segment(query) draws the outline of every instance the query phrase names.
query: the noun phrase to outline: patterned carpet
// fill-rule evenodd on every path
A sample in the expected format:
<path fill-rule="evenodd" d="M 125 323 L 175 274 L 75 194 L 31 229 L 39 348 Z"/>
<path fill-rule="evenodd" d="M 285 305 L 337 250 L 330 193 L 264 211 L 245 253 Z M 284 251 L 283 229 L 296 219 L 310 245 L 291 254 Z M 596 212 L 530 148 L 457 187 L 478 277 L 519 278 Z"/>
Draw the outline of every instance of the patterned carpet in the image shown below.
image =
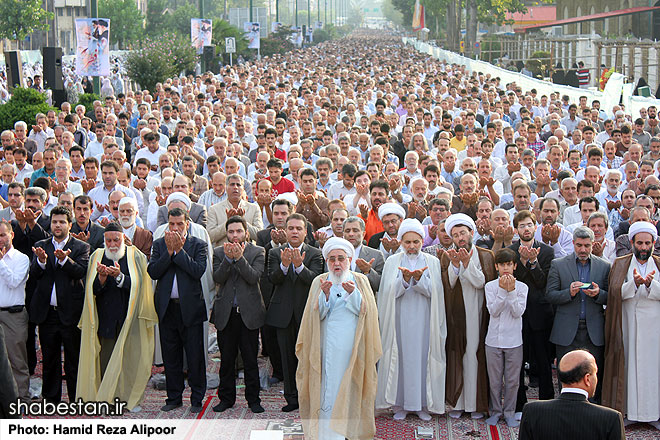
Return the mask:
<path fill-rule="evenodd" d="M 303 439 L 298 412 L 288 413 L 281 412 L 281 407 L 285 405 L 282 383 L 261 392 L 260 396 L 265 413 L 255 414 L 248 409 L 244 396 L 244 384 L 242 379 L 237 379 L 237 399 L 234 407 L 222 413 L 213 412 L 212 407 L 219 403 L 215 390 L 208 390 L 203 405 L 203 412 L 196 414 L 190 413 L 189 388 L 184 393 L 184 407 L 165 413 L 160 411 L 160 407 L 165 404 L 166 392 L 147 386 L 140 412 L 123 414 L 124 419 L 194 419 L 218 422 L 213 424 L 213 438 L 220 440 L 249 440 L 251 430 L 259 430 L 280 428 L 291 435 L 285 435 L 285 439 L 298 440 Z M 391 412 L 386 411 L 375 414 L 377 431 L 375 439 L 392 440 L 415 440 L 415 429 L 419 426 L 433 429 L 437 440 L 453 439 L 513 440 L 518 438 L 518 428 L 509 428 L 502 420 L 496 427 L 487 426 L 484 419 L 474 420 L 465 415 L 458 419 L 453 419 L 446 415 L 434 415 L 431 421 L 423 422 L 415 415 L 410 415 L 403 421 L 393 421 Z M 646 424 L 635 424 L 626 428 L 626 439 L 631 440 L 660 439 L 660 431 Z M 217 378 L 220 362 L 219 353 L 209 355 L 208 372 Z M 528 388 L 527 395 L 529 399 L 537 399 L 537 388 Z M 152 367 L 152 375 L 163 373 L 163 367 Z M 258 358 L 262 369 L 267 363 L 266 358 Z M 35 376 L 41 377 L 41 364 L 39 362 Z M 66 397 L 66 387 L 63 383 L 63 401 Z"/>

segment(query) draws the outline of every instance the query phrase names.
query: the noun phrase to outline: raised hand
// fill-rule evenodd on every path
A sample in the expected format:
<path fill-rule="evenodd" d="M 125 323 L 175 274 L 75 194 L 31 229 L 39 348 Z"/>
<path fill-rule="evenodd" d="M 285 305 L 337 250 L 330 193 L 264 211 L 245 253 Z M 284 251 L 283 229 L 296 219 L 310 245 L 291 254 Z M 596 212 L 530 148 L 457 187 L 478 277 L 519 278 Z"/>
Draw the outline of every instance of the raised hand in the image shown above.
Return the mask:
<path fill-rule="evenodd" d="M 126 246 L 131 246 L 133 245 L 131 240 L 128 236 L 124 235 L 124 241 Z"/>
<path fill-rule="evenodd" d="M 145 189 L 147 184 L 146 180 L 145 180 L 141 178 L 137 178 L 133 183 L 134 188 L 141 190 L 143 190 Z"/>
<path fill-rule="evenodd" d="M 473 248 L 469 253 L 465 248 L 460 248 L 458 251 L 458 255 L 460 262 L 464 265 L 462 266 L 467 267 L 468 264 L 474 250 Z"/>
<path fill-rule="evenodd" d="M 518 162 L 509 162 L 507 165 L 507 170 L 510 176 L 511 175 L 514 174 L 513 173 L 521 170 L 521 164 Z"/>
<path fill-rule="evenodd" d="M 350 295 L 355 289 L 355 283 L 352 281 L 347 281 L 342 283 L 342 288 Z"/>
<path fill-rule="evenodd" d="M 328 237 L 326 233 L 322 231 L 315 231 L 313 235 L 315 239 L 318 243 L 321 249 L 323 247 L 325 243 L 328 239 Z"/>
<path fill-rule="evenodd" d="M 409 202 L 408 207 L 407 218 L 415 218 L 418 205 L 418 203 L 414 201 L 410 201 L 412 202 Z"/>
<path fill-rule="evenodd" d="M 358 258 L 356 261 L 356 265 L 359 270 L 364 274 L 366 274 L 370 272 L 373 264 L 375 261 L 374 257 L 368 262 L 362 258 Z"/>
<path fill-rule="evenodd" d="M 486 218 L 482 219 L 477 219 L 476 224 L 477 231 L 481 236 L 485 236 L 490 234 L 491 232 L 491 226 L 490 219 Z"/>
<path fill-rule="evenodd" d="M 38 260 L 43 264 L 45 264 L 47 260 L 47 256 L 46 250 L 40 247 L 32 247 L 32 249 L 33 253 L 37 256 Z"/>
<path fill-rule="evenodd" d="M 608 211 L 610 211 L 614 209 L 619 209 L 617 208 L 621 207 L 621 201 L 614 201 L 608 200 L 607 203 L 607 207 Z"/>
<path fill-rule="evenodd" d="M 627 220 L 629 218 L 630 214 L 630 209 L 628 208 L 620 208 L 619 211 L 620 215 L 623 220 Z"/>
<path fill-rule="evenodd" d="M 424 272 L 428 269 L 428 266 L 425 266 L 425 267 L 412 271 L 412 277 L 417 281 L 419 281 Z"/>
<path fill-rule="evenodd" d="M 460 266 L 461 260 L 458 251 L 455 249 L 449 249 L 447 252 L 448 257 L 449 257 L 451 262 L 454 267 L 459 268 Z"/>
<path fill-rule="evenodd" d="M 243 243 L 234 243 L 233 257 L 236 261 L 242 258 L 244 253 L 245 246 L 245 242 L 241 242 Z"/>
<path fill-rule="evenodd" d="M 110 222 L 110 219 L 107 217 L 102 217 L 104 218 L 100 218 L 99 221 L 100 225 L 104 227 L 107 227 Z"/>
<path fill-rule="evenodd" d="M 301 254 L 299 249 L 292 249 L 292 255 L 291 260 L 294 266 L 294 268 L 299 267 L 303 264 L 303 262 L 306 253 L 304 252 Z"/>
<path fill-rule="evenodd" d="M 58 249 L 54 251 L 54 254 L 58 261 L 62 262 L 70 255 L 71 251 L 71 249 L 67 249 L 65 252 L 63 249 Z"/>
<path fill-rule="evenodd" d="M 292 259 L 292 249 L 290 248 L 285 248 L 281 250 L 281 263 L 284 267 L 288 267 L 291 265 Z"/>
<path fill-rule="evenodd" d="M 592 253 L 597 256 L 602 256 L 604 248 L 604 243 L 602 242 L 594 241 L 592 247 Z"/>
<path fill-rule="evenodd" d="M 234 259 L 234 248 L 233 243 L 227 242 L 223 244 L 223 249 L 226 257 L 230 259 Z"/>
<path fill-rule="evenodd" d="M 385 250 L 391 253 L 398 249 L 400 244 L 399 241 L 395 238 L 388 238 L 384 237 L 380 240 Z"/>
<path fill-rule="evenodd" d="M 109 210 L 108 205 L 106 204 L 100 204 L 96 201 L 94 202 L 97 209 L 100 213 L 102 213 L 107 210 L 108 212 Z"/>
<path fill-rule="evenodd" d="M 81 231 L 81 232 L 77 234 L 72 232 L 71 233 L 72 236 L 79 240 L 86 242 L 89 240 L 90 234 L 91 233 L 87 232 Z"/>
<path fill-rule="evenodd" d="M 447 255 L 447 251 L 444 249 L 440 247 L 437 247 L 436 250 L 436 257 L 440 260 L 442 259 L 443 255 Z"/>
<path fill-rule="evenodd" d="M 358 207 L 360 211 L 360 214 L 363 219 L 367 219 L 368 217 L 369 207 L 365 204 L 359 204 Z"/>
<path fill-rule="evenodd" d="M 434 241 L 437 237 L 438 226 L 433 224 L 429 226 L 428 230 L 428 234 Z"/>
<path fill-rule="evenodd" d="M 598 284 L 594 282 L 592 282 L 592 287 L 589 289 L 583 289 L 584 292 L 587 296 L 594 297 L 598 295 L 600 290 Z"/>
<path fill-rule="evenodd" d="M 653 281 L 655 273 L 655 270 L 653 270 L 644 278 L 644 282 L 647 288 L 649 288 L 652 281 Z"/>
<path fill-rule="evenodd" d="M 36 219 L 41 215 L 42 211 L 40 210 L 33 212 L 30 208 L 26 208 L 23 212 L 23 215 L 24 221 L 30 228 L 31 230 L 36 224 Z"/>
<path fill-rule="evenodd" d="M 108 266 L 107 268 L 107 272 L 108 276 L 115 278 L 119 277 L 120 273 L 121 273 L 119 263 L 115 261 L 113 266 Z"/>
<path fill-rule="evenodd" d="M 326 301 L 329 300 L 330 290 L 332 286 L 332 282 L 328 279 L 326 277 L 326 280 L 321 282 L 320 286 L 326 297 Z"/>
<path fill-rule="evenodd" d="M 403 278 L 406 283 L 409 283 L 412 277 L 412 271 L 404 267 L 398 267 L 398 268 L 402 273 Z"/>

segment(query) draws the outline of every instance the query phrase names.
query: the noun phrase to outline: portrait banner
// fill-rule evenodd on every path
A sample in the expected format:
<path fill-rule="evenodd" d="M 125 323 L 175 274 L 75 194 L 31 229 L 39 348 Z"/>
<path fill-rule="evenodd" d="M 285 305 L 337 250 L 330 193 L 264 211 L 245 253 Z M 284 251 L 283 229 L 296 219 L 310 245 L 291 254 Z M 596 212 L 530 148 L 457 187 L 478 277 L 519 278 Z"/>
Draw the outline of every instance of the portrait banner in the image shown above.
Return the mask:
<path fill-rule="evenodd" d="M 110 76 L 109 32 L 110 20 L 103 18 L 81 18 L 75 20 L 76 32 L 76 74 L 83 76 Z"/>
<path fill-rule="evenodd" d="M 206 19 L 193 18 L 191 21 L 191 40 L 193 47 L 195 47 L 197 54 L 202 55 L 204 46 L 212 46 L 212 20 Z"/>
<path fill-rule="evenodd" d="M 244 22 L 244 30 L 246 34 L 248 41 L 248 48 L 253 49 L 260 49 L 260 22 Z"/>

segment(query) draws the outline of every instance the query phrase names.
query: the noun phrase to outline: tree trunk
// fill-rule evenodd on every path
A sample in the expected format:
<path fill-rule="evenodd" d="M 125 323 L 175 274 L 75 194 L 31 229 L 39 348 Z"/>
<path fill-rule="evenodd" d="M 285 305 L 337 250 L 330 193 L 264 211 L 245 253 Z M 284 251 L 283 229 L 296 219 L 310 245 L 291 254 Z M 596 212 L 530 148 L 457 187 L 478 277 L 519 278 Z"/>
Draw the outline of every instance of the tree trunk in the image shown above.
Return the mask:
<path fill-rule="evenodd" d="M 457 43 L 457 39 L 458 29 L 456 21 L 457 13 L 457 6 L 458 0 L 449 0 L 447 8 L 446 19 L 446 48 L 451 51 L 456 51 Z"/>
<path fill-rule="evenodd" d="M 465 49 L 466 56 L 472 57 L 474 53 L 474 44 L 476 43 L 477 25 L 477 7 L 476 0 L 467 0 L 466 9 L 466 26 Z"/>

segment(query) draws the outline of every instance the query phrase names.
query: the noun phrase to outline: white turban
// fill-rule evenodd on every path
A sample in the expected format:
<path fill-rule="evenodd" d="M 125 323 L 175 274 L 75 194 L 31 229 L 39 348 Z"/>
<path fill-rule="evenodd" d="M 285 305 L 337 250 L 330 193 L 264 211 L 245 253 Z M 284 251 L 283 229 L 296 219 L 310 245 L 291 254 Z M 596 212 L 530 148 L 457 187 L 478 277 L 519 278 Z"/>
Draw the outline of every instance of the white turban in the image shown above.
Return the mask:
<path fill-rule="evenodd" d="M 397 240 L 401 241 L 404 234 L 408 232 L 413 232 L 419 235 L 423 239 L 425 238 L 425 234 L 424 229 L 421 223 L 416 219 L 412 218 L 408 218 L 403 220 L 399 228 L 398 233 Z"/>
<path fill-rule="evenodd" d="M 173 192 L 173 193 L 169 195 L 166 201 L 166 206 L 169 206 L 169 204 L 175 201 L 179 201 L 185 204 L 187 208 L 188 212 L 191 208 L 191 201 L 189 197 L 183 193 L 181 192 Z"/>
<path fill-rule="evenodd" d="M 136 212 L 139 210 L 138 204 L 136 199 L 131 197 L 125 197 L 120 200 L 120 201 L 118 205 L 118 208 L 126 204 L 130 204 Z"/>
<path fill-rule="evenodd" d="M 382 220 L 385 215 L 391 214 L 395 214 L 399 215 L 402 219 L 406 217 L 405 211 L 399 204 L 395 203 L 385 203 L 380 206 L 378 212 L 379 219 Z"/>
<path fill-rule="evenodd" d="M 475 223 L 472 218 L 465 214 L 461 213 L 456 213 L 458 214 L 453 214 L 448 217 L 445 223 L 445 230 L 447 234 L 451 236 L 451 230 L 456 226 L 463 225 L 469 227 L 473 232 L 477 229 Z"/>
<path fill-rule="evenodd" d="M 292 205 L 296 206 L 298 203 L 298 199 L 297 195 L 293 192 L 285 192 L 287 193 L 278 194 L 278 196 L 274 199 L 283 199 L 289 201 Z"/>
<path fill-rule="evenodd" d="M 348 258 L 352 259 L 354 256 L 354 247 L 350 242 L 345 239 L 333 236 L 327 240 L 323 247 L 322 252 L 324 259 L 327 259 L 330 252 L 334 250 L 339 249 L 345 251 Z"/>
<path fill-rule="evenodd" d="M 628 233 L 630 240 L 633 240 L 634 236 L 639 233 L 644 232 L 650 233 L 653 237 L 654 242 L 657 238 L 657 229 L 652 223 L 643 221 L 639 221 L 632 224 L 629 229 Z"/>

